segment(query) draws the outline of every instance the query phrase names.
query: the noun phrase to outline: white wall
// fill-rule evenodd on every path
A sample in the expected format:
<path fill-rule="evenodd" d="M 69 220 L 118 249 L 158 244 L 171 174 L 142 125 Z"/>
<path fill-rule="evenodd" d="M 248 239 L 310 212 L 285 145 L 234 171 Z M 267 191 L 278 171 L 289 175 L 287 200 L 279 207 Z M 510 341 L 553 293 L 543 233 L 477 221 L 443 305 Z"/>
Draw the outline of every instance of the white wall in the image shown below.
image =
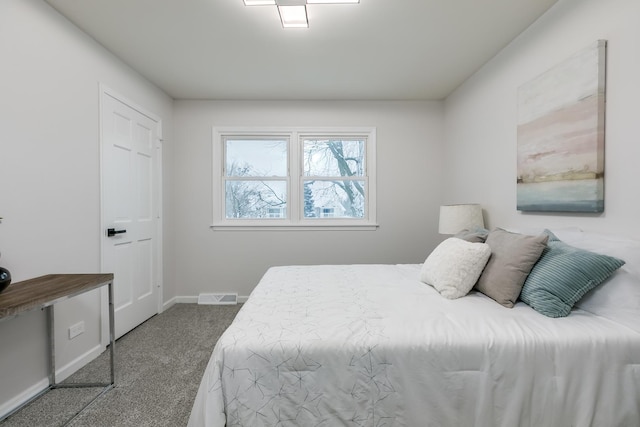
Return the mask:
<path fill-rule="evenodd" d="M 640 158 L 638 103 L 640 96 L 640 50 L 637 45 L 640 38 L 640 3 L 636 0 L 560 0 L 553 8 L 452 94 L 445 102 L 446 162 L 446 202 L 479 201 L 486 210 L 490 226 L 530 228 L 562 226 L 578 226 L 584 229 L 625 233 L 639 237 L 640 199 L 638 195 L 638 162 Z M 605 212 L 601 214 L 527 214 L 516 211 L 516 128 L 517 88 L 598 39 L 608 40 L 605 163 Z"/>
<path fill-rule="evenodd" d="M 176 251 L 175 257 L 179 296 L 195 296 L 202 292 L 236 291 L 242 296 L 248 295 L 268 267 L 276 265 L 305 264 L 394 263 L 421 263 L 440 240 L 436 228 L 441 192 L 440 185 L 442 149 L 442 104 L 437 102 L 255 102 L 205 101 L 175 101 L 174 106 L 175 139 L 181 148 L 175 152 L 176 193 L 175 197 Z M 375 231 L 213 231 L 209 227 L 212 221 L 212 129 L 213 125 L 274 126 L 375 126 L 377 130 L 377 216 L 380 227 Z"/>
<path fill-rule="evenodd" d="M 640 210 L 634 166 L 640 158 L 636 100 L 640 99 L 640 52 L 635 45 L 640 38 L 640 4 L 635 0 L 561 0 L 551 10 L 443 102 L 292 102 L 173 101 L 114 57 L 40 0 L 1 0 L 0 11 L 0 213 L 5 219 L 0 225 L 0 264 L 12 270 L 15 281 L 53 272 L 92 272 L 100 270 L 100 234 L 98 81 L 162 117 L 164 128 L 164 301 L 171 301 L 172 296 L 196 296 L 201 292 L 234 291 L 247 296 L 269 266 L 288 264 L 370 263 L 419 263 L 442 238 L 436 231 L 440 203 L 479 202 L 485 207 L 489 226 L 526 227 L 576 225 L 589 229 L 627 232 L 640 238 L 640 229 L 635 226 Z M 373 126 L 377 127 L 378 231 L 212 231 L 211 163 L 212 127 L 217 126 Z M 605 213 L 599 215 L 523 214 L 516 211 L 516 88 L 597 39 L 608 39 Z M 44 316 L 36 312 L 0 323 L 0 413 L 42 384 L 47 373 Z M 74 366 L 73 362 L 94 350 L 99 342 L 99 296 L 96 292 L 62 303 L 56 313 L 59 366 Z M 87 332 L 73 341 L 66 340 L 67 327 L 81 319 L 87 323 Z"/>
<path fill-rule="evenodd" d="M 100 81 L 162 118 L 165 138 L 164 150 L 165 170 L 165 206 L 171 206 L 172 99 L 130 69 L 40 0 L 1 0 L 0 5 L 0 214 L 4 219 L 0 225 L 0 264 L 10 270 L 15 282 L 49 273 L 87 273 L 100 271 L 99 88 Z M 46 384 L 47 364 L 45 321 L 43 313 L 36 311 L 0 323 L 0 414 L 4 413 L 26 396 Z M 100 302 L 98 290 L 56 305 L 56 362 L 63 378 L 100 348 Z M 69 326 L 83 320 L 87 331 L 72 341 L 68 341 L 67 330 Z M 165 219 L 166 259 L 172 256 L 170 217 Z M 173 295 L 173 271 L 170 266 L 165 272 L 166 295 Z"/>

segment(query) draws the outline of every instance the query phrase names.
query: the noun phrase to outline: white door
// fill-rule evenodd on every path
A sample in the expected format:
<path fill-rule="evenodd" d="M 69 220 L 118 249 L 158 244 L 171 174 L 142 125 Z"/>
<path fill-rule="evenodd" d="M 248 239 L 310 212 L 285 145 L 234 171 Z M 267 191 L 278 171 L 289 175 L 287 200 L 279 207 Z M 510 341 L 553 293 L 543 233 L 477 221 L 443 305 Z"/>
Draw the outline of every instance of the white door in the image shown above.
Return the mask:
<path fill-rule="evenodd" d="M 103 91 L 101 95 L 102 196 L 102 272 L 114 272 L 115 339 L 123 335 L 158 312 L 159 279 L 158 266 L 158 218 L 156 190 L 158 178 L 154 160 L 156 149 L 159 144 L 159 120 L 155 120 L 119 100 L 108 91 Z"/>

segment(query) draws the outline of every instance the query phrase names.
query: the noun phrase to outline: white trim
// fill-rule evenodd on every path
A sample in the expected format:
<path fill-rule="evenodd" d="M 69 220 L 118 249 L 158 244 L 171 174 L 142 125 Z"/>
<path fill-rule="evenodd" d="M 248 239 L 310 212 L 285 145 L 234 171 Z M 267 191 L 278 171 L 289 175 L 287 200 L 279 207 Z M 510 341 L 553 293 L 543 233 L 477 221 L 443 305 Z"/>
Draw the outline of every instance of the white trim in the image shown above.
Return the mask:
<path fill-rule="evenodd" d="M 311 230 L 351 230 L 372 231 L 378 228 L 376 212 L 376 183 L 376 159 L 377 131 L 375 127 L 273 127 L 213 126 L 212 131 L 212 215 L 213 219 L 210 229 L 215 230 L 286 230 L 290 231 Z M 289 172 L 286 179 L 289 187 L 287 198 L 288 219 L 226 219 L 224 208 L 224 173 L 225 149 L 222 140 L 224 136 L 242 136 L 254 136 L 283 137 L 289 140 L 288 161 Z M 365 218 L 308 219 L 302 216 L 303 207 L 301 200 L 301 183 L 305 178 L 300 170 L 303 154 L 300 145 L 300 137 L 366 137 L 365 158 L 366 162 L 365 176 L 352 179 L 363 179 L 366 183 Z M 292 201 L 294 195 L 297 201 L 295 207 Z"/>
<path fill-rule="evenodd" d="M 49 379 L 46 377 L 31 386 L 0 405 L 0 418 L 10 413 L 45 390 L 49 387 Z M 56 370 L 55 374 L 57 383 L 61 382 L 93 360 L 97 358 L 105 350 L 101 345 L 97 345 L 83 354 L 73 360 L 64 366 Z"/>
<path fill-rule="evenodd" d="M 117 100 L 125 104 L 131 108 L 144 115 L 153 121 L 157 123 L 161 123 L 162 121 L 160 117 L 152 112 L 151 112 L 128 98 L 115 91 L 106 85 L 100 82 L 99 85 L 100 89 L 100 93 L 108 95 Z M 162 128 L 158 128 L 158 136 L 161 141 L 163 137 L 162 132 Z"/>
<path fill-rule="evenodd" d="M 162 198 L 163 191 L 162 144 L 163 139 L 162 118 L 142 107 L 128 98 L 118 93 L 103 83 L 99 82 L 99 159 L 100 197 L 100 222 L 99 226 L 100 244 L 99 248 L 101 273 L 103 271 L 104 259 L 103 248 L 106 237 L 104 232 L 105 228 L 104 217 L 104 183 L 102 178 L 104 169 L 103 148 L 103 125 L 102 121 L 104 97 L 109 96 L 119 101 L 155 122 L 156 126 L 156 132 L 160 161 L 156 160 L 155 192 L 154 199 L 157 207 L 156 230 L 156 258 L 157 262 L 155 276 L 158 289 L 157 306 L 158 313 L 163 312 L 163 257 L 162 235 L 163 223 Z M 110 341 L 109 328 L 108 291 L 107 287 L 102 287 L 100 295 L 101 301 L 100 305 L 101 321 L 101 346 L 105 350 Z M 117 279 L 114 277 L 114 286 Z"/>
<path fill-rule="evenodd" d="M 11 412 L 20 407 L 20 406 L 48 388 L 49 384 L 48 378 L 44 378 L 2 404 L 0 406 L 0 419 Z"/>
<path fill-rule="evenodd" d="M 177 296 L 172 299 L 177 303 L 187 303 L 191 304 L 192 303 L 197 304 L 198 300 L 198 296 Z"/>
<path fill-rule="evenodd" d="M 177 304 L 187 303 L 188 304 L 197 304 L 198 302 L 198 296 L 177 296 L 171 299 L 171 301 L 173 301 L 172 305 Z M 237 299 L 238 303 L 244 303 L 248 300 L 249 296 L 244 296 L 238 295 Z"/>
<path fill-rule="evenodd" d="M 97 345 L 59 369 L 56 369 L 56 382 L 61 382 L 63 381 L 81 368 L 101 355 L 105 349 L 105 348 L 100 345 Z"/>
<path fill-rule="evenodd" d="M 156 285 L 158 289 L 157 301 L 158 315 L 164 311 L 163 296 L 164 283 L 163 268 L 164 264 L 163 259 L 163 166 L 163 152 L 162 125 L 162 120 L 157 121 L 158 131 L 158 138 L 156 142 L 156 163 L 155 167 L 156 179 L 156 193 L 155 197 L 156 203 L 156 260 L 158 264 L 156 267 Z"/>
<path fill-rule="evenodd" d="M 377 224 L 337 224 L 315 225 L 287 224 L 269 225 L 263 223 L 254 225 L 248 224 L 214 224 L 210 225 L 210 229 L 218 231 L 223 230 L 248 231 L 331 231 L 375 231 L 380 226 Z"/>
<path fill-rule="evenodd" d="M 166 311 L 178 302 L 176 297 L 174 297 L 170 299 L 163 304 L 163 311 Z"/>
<path fill-rule="evenodd" d="M 99 171 L 100 193 L 100 216 L 98 232 L 100 236 L 99 243 L 100 271 L 104 273 L 104 253 L 103 249 L 104 241 L 104 225 L 105 221 L 104 208 L 104 187 L 103 172 L 104 168 L 103 147 L 103 113 L 104 97 L 111 90 L 99 82 L 98 86 L 99 90 L 98 120 L 99 124 Z M 110 342 L 109 327 L 109 322 L 107 321 L 109 314 L 109 309 L 108 305 L 109 297 L 108 287 L 103 286 L 100 290 L 100 344 L 105 350 Z"/>

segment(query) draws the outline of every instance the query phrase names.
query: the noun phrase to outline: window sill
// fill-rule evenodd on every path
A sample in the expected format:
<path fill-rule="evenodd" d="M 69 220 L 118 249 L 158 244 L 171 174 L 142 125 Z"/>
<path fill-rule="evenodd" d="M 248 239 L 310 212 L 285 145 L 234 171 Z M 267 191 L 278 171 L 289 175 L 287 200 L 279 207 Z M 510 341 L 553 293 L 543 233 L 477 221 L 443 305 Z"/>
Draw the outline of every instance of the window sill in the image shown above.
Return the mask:
<path fill-rule="evenodd" d="M 374 223 L 358 224 L 334 224 L 319 225 L 307 224 L 281 224 L 267 225 L 261 224 L 257 225 L 245 224 L 213 224 L 209 227 L 215 231 L 228 231 L 232 230 L 237 231 L 321 231 L 375 231 L 380 226 Z"/>

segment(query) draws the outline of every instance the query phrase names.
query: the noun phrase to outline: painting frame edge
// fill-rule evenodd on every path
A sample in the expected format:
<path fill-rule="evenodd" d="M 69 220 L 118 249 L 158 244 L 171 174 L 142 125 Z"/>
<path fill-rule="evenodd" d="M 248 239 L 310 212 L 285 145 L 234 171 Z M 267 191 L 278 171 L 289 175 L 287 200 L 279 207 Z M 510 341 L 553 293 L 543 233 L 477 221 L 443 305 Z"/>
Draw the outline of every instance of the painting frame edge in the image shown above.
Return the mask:
<path fill-rule="evenodd" d="M 517 195 L 517 210 L 522 212 L 595 213 L 604 213 L 604 176 L 607 40 L 597 40 L 518 88 L 517 163 L 516 191 Z"/>

